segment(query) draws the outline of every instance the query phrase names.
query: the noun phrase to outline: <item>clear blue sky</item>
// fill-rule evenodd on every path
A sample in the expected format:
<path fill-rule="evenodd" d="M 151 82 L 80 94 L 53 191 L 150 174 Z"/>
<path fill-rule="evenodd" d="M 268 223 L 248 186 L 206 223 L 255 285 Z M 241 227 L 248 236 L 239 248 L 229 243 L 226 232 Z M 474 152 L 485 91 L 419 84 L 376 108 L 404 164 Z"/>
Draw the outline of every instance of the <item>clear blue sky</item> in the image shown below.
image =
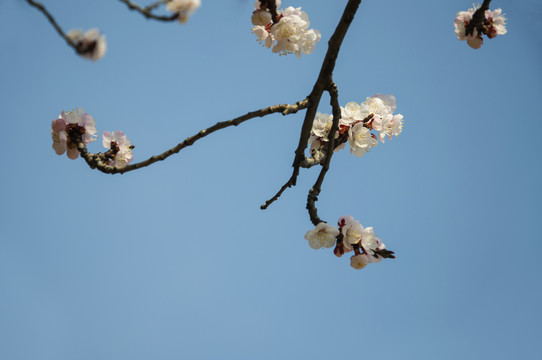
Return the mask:
<path fill-rule="evenodd" d="M 342 215 L 352 215 L 375 231 L 398 257 L 357 271 L 350 268 L 348 257 L 337 259 L 330 250 L 312 251 L 302 236 L 312 227 L 305 209 L 306 195 L 318 175 L 318 169 L 304 170 L 297 184 L 265 212 L 258 207 L 288 179 L 303 114 L 270 116 L 213 134 L 166 161 L 129 174 L 110 176 L 89 169 L 83 161 L 56 156 L 51 147 L 50 123 L 61 111 L 81 107 L 95 117 L 99 132 L 123 130 L 133 143 L 136 162 L 163 151 L 203 128 L 262 107 L 301 100 L 310 92 L 325 53 L 327 42 L 347 1 L 283 1 L 283 6 L 302 6 L 323 37 L 312 56 L 280 58 L 258 44 L 249 29 L 253 0 L 202 0 L 202 6 L 186 25 L 148 21 L 118 1 L 42 1 L 65 29 L 98 27 L 107 35 L 108 53 L 96 64 L 76 56 L 38 11 L 20 0 L 0 1 L 0 116 L 3 126 L 0 142 L 0 358 L 8 360 L 185 359 L 539 359 L 542 328 L 541 161 L 542 32 L 539 27 L 542 5 L 536 1 L 492 1 L 508 15 L 508 34 L 487 41 L 478 51 L 457 40 L 453 31 L 454 14 L 471 6 L 471 1 L 364 1 L 345 39 L 335 71 L 341 105 L 379 93 L 394 93 L 406 122 L 402 134 L 359 159 L 342 150 L 334 157 L 318 205 L 321 217 L 333 223 Z M 330 113 L 327 96 L 318 110 Z M 90 151 L 102 151 L 100 142 L 89 145 Z"/>

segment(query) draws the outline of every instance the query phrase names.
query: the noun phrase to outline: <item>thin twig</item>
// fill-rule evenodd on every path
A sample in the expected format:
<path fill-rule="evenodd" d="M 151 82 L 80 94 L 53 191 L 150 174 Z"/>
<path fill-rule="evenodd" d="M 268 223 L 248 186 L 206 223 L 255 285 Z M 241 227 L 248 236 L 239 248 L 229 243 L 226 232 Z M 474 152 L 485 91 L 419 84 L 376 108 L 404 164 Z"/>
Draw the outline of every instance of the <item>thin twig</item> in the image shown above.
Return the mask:
<path fill-rule="evenodd" d="M 299 165 L 304 158 L 304 152 L 306 148 L 315 114 L 321 98 L 323 91 L 331 85 L 333 72 L 338 55 L 342 42 L 360 4 L 362 0 L 349 0 L 346 6 L 340 21 L 328 43 L 328 50 L 322 65 L 320 73 L 311 93 L 308 98 L 312 101 L 307 111 L 301 132 L 298 147 L 295 152 L 295 158 L 293 164 L 294 169 L 293 174 L 295 178 L 299 172 Z M 295 179 L 293 184 L 295 186 Z"/>
<path fill-rule="evenodd" d="M 183 149 L 194 144 L 195 142 L 212 133 L 230 126 L 236 126 L 250 119 L 257 117 L 262 117 L 270 114 L 279 112 L 285 115 L 292 114 L 308 107 L 308 100 L 302 100 L 293 105 L 287 104 L 274 105 L 267 108 L 254 111 L 228 121 L 219 122 L 209 128 L 201 130 L 196 134 L 187 138 L 181 143 L 159 155 L 155 155 L 144 161 L 136 163 L 120 168 L 111 166 L 105 163 L 103 153 L 94 154 L 88 152 L 84 143 L 80 140 L 76 142 L 79 151 L 89 166 L 102 172 L 110 174 L 121 174 L 148 166 L 156 162 L 164 160 L 170 156 L 177 153 Z"/>
<path fill-rule="evenodd" d="M 134 3 L 129 0 L 119 0 L 124 3 L 132 10 L 134 10 L 140 13 L 148 19 L 153 19 L 166 22 L 178 20 L 177 19 L 179 15 L 175 13 L 171 15 L 156 15 L 151 12 L 156 7 L 160 5 L 156 3 L 152 4 L 147 7 L 142 7 Z"/>
<path fill-rule="evenodd" d="M 58 24 L 54 18 L 42 4 L 32 0 L 26 0 L 30 5 L 36 8 L 42 12 L 53 26 L 59 35 L 66 41 L 68 45 L 74 49 L 77 53 L 80 53 L 80 51 L 76 43 L 75 43 L 69 38 Z"/>
<path fill-rule="evenodd" d="M 292 178 L 290 178 L 281 188 L 273 197 L 265 202 L 266 203 L 262 205 L 261 204 L 260 209 L 263 210 L 267 209 L 269 205 L 270 205 L 278 199 L 286 189 L 292 186 Z"/>
<path fill-rule="evenodd" d="M 172 0 L 158 0 L 160 1 L 156 1 L 156 2 L 145 7 L 144 9 L 150 11 L 158 7 L 163 4 L 170 2 Z"/>

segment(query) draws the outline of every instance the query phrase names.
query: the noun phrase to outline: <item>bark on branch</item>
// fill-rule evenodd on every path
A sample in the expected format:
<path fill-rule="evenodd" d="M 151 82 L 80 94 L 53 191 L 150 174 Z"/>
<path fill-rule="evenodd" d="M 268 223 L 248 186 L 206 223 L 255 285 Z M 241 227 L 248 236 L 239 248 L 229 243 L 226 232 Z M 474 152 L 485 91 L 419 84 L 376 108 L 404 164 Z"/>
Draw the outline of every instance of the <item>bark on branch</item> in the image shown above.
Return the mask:
<path fill-rule="evenodd" d="M 263 117 L 267 115 L 280 112 L 284 115 L 292 114 L 306 108 L 308 104 L 308 100 L 302 100 L 293 105 L 287 104 L 276 105 L 250 112 L 244 115 L 227 121 L 219 122 L 212 126 L 202 130 L 192 136 L 187 138 L 182 142 L 161 154 L 153 156 L 146 160 L 119 168 L 111 166 L 106 163 L 104 154 L 100 153 L 90 153 L 81 139 L 74 139 L 80 153 L 87 163 L 92 169 L 96 169 L 104 173 L 111 174 L 121 174 L 148 166 L 159 161 L 162 161 L 185 148 L 192 145 L 197 141 L 210 134 L 222 129 L 232 126 L 236 126 L 250 119 L 258 117 Z"/>

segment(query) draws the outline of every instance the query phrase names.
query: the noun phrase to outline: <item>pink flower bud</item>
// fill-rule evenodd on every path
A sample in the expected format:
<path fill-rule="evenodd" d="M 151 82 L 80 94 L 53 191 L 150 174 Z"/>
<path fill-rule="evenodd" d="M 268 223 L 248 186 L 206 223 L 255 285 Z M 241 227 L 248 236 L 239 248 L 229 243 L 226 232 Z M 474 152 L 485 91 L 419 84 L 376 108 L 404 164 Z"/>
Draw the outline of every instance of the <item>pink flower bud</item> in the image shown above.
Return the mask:
<path fill-rule="evenodd" d="M 335 256 L 340 257 L 344 254 L 344 248 L 342 243 L 338 243 L 334 249 L 334 252 Z"/>
<path fill-rule="evenodd" d="M 487 34 L 488 38 L 492 39 L 496 37 L 498 34 L 497 29 L 493 26 L 491 26 L 487 32 Z"/>

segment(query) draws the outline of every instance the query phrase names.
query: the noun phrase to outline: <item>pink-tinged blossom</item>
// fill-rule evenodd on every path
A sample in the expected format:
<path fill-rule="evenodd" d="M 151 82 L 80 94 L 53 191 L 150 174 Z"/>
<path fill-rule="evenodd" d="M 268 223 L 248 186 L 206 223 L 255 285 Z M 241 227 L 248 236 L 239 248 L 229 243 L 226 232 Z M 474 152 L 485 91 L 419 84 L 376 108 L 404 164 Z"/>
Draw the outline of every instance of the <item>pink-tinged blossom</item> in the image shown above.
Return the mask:
<path fill-rule="evenodd" d="M 90 60 L 95 61 L 101 59 L 105 55 L 107 47 L 105 37 L 104 35 L 100 33 L 98 29 L 91 29 L 84 33 L 81 30 L 75 29 L 68 32 L 66 36 L 75 44 L 78 50 L 79 55 Z"/>
<path fill-rule="evenodd" d="M 475 28 L 472 34 L 466 35 L 466 29 L 472 19 L 474 14 L 476 10 L 471 8 L 467 11 L 458 12 L 454 21 L 455 33 L 460 41 L 466 40 L 468 45 L 472 48 L 478 49 L 482 46 L 483 42 L 482 34 L 479 34 Z"/>
<path fill-rule="evenodd" d="M 393 251 L 386 250 L 386 246 L 382 243 L 381 239 L 377 237 L 372 227 L 364 227 L 356 220 L 351 216 L 342 216 L 338 221 L 339 233 L 338 240 L 334 250 L 334 254 L 339 257 L 348 252 L 354 251 L 354 255 L 350 259 L 351 266 L 356 269 L 363 269 L 368 263 L 378 263 L 384 258 L 395 258 Z"/>
<path fill-rule="evenodd" d="M 468 45 L 472 48 L 479 49 L 483 43 L 482 35 L 485 34 L 490 39 L 494 38 L 498 35 L 506 34 L 507 31 L 505 26 L 506 18 L 501 15 L 503 9 L 490 10 L 486 10 L 484 14 L 485 19 L 483 23 L 476 26 L 473 30 L 472 34 L 466 34 L 466 30 L 473 18 L 476 8 L 472 8 L 467 11 L 458 12 L 454 21 L 455 34 L 461 41 L 466 40 Z"/>
<path fill-rule="evenodd" d="M 116 131 L 112 132 L 105 131 L 103 134 L 103 138 L 102 143 L 105 148 L 109 149 L 113 152 L 113 156 L 110 160 L 109 166 L 110 165 L 118 168 L 122 168 L 126 166 L 133 160 L 132 147 L 130 142 L 122 131 Z"/>
<path fill-rule="evenodd" d="M 505 26 L 506 19 L 502 14 L 502 9 L 499 8 L 492 11 L 486 9 L 485 16 L 489 24 L 487 34 L 488 37 L 492 39 L 498 35 L 503 35 L 507 33 L 507 30 Z"/>
<path fill-rule="evenodd" d="M 70 134 L 71 131 L 77 131 L 81 136 L 82 141 L 85 145 L 95 140 L 95 132 L 96 134 L 95 121 L 91 115 L 84 113 L 84 109 L 77 109 L 73 111 L 64 111 L 60 114 L 59 118 L 52 121 L 51 132 L 53 143 L 52 147 L 58 155 L 62 155 L 65 151 L 70 159 L 76 159 L 79 155 L 76 144 L 71 141 Z"/>
<path fill-rule="evenodd" d="M 305 235 L 305 239 L 308 240 L 310 247 L 314 249 L 319 249 L 323 247 L 330 248 L 334 246 L 336 237 L 340 234 L 339 230 L 335 227 L 321 221 L 313 230 L 308 231 Z"/>
<path fill-rule="evenodd" d="M 178 21 L 182 23 L 186 23 L 188 19 L 201 5 L 201 0 L 172 0 L 167 3 L 166 9 L 178 15 Z"/>
<path fill-rule="evenodd" d="M 479 34 L 477 30 L 475 28 L 471 36 L 470 34 L 466 36 L 467 43 L 471 48 L 475 49 L 479 49 L 483 45 L 483 41 L 482 34 Z"/>
<path fill-rule="evenodd" d="M 475 11 L 474 9 L 469 9 L 468 11 L 464 11 L 458 12 L 454 21 L 455 33 L 458 38 L 458 40 L 462 40 L 460 41 L 466 40 L 466 28 L 471 20 Z"/>

